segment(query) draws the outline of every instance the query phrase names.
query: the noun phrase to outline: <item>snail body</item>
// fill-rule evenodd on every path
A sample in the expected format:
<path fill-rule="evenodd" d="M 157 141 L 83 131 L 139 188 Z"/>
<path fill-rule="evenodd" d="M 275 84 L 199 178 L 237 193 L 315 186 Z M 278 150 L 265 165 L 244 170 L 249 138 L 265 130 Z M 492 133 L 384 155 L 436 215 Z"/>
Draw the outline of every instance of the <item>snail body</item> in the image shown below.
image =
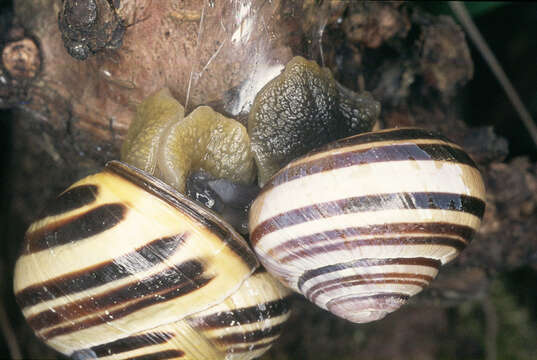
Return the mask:
<path fill-rule="evenodd" d="M 28 230 L 23 251 L 16 264 L 14 286 L 16 298 L 28 322 L 38 336 L 55 349 L 74 358 L 134 358 L 138 356 L 168 356 L 158 358 L 224 358 L 251 359 L 266 351 L 278 336 L 281 325 L 290 313 L 285 301 L 287 291 L 266 273 L 258 269 L 259 263 L 243 238 L 215 214 L 191 201 L 161 181 L 133 167 L 120 162 L 109 162 L 104 171 L 81 180 L 63 192 Z"/>
<path fill-rule="evenodd" d="M 274 173 L 294 158 L 322 145 L 344 137 L 371 130 L 377 120 L 380 110 L 380 105 L 368 92 L 354 93 L 337 82 L 329 69 L 320 67 L 317 63 L 296 55 L 286 65 L 282 73 L 267 83 L 256 95 L 248 120 L 248 131 L 251 138 L 251 147 L 258 170 L 258 183 L 262 187 Z"/>
<path fill-rule="evenodd" d="M 479 170 L 467 154 L 458 146 L 439 135 L 419 129 L 393 129 L 385 131 L 366 133 L 336 141 L 291 162 L 272 177 L 252 205 L 249 218 L 250 240 L 259 259 L 267 269 L 287 286 L 300 293 L 322 308 L 351 321 L 359 323 L 377 320 L 400 307 L 413 295 L 425 288 L 435 277 L 440 266 L 452 260 L 470 241 L 480 224 L 485 205 L 485 189 Z"/>

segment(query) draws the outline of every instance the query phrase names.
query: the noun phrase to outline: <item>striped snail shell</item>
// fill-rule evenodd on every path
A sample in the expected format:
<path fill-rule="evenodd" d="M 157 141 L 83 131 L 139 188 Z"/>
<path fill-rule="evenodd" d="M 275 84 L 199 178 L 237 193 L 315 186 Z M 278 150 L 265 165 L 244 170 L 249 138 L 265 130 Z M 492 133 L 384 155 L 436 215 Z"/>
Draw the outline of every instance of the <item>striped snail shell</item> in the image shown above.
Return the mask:
<path fill-rule="evenodd" d="M 55 349 L 76 359 L 100 358 L 151 359 L 252 359 L 266 351 L 279 335 L 282 324 L 290 314 L 285 299 L 289 291 L 260 268 L 256 257 L 245 241 L 226 223 L 213 213 L 191 201 L 161 181 L 135 168 L 120 162 L 109 162 L 103 172 L 82 179 L 63 192 L 51 205 L 42 218 L 31 225 L 26 235 L 24 248 L 16 264 L 14 286 L 16 298 L 28 322 L 39 338 Z"/>
<path fill-rule="evenodd" d="M 469 156 L 458 146 L 438 134 L 418 129 L 408 128 L 366 133 L 337 141 L 293 161 L 273 176 L 253 203 L 249 217 L 250 238 L 259 259 L 268 270 L 285 284 L 322 308 L 348 320 L 359 323 L 377 320 L 394 311 L 429 284 L 437 274 L 439 267 L 453 259 L 467 246 L 480 224 L 485 209 L 485 188 L 479 171 Z"/>

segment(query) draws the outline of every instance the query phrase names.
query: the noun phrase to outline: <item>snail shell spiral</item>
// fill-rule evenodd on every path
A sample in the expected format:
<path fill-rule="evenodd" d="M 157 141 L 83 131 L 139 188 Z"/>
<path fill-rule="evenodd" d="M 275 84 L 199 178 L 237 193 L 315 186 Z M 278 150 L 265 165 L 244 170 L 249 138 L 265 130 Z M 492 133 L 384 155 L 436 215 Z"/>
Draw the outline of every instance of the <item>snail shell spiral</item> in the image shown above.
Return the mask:
<path fill-rule="evenodd" d="M 453 259 L 467 246 L 480 224 L 485 209 L 485 188 L 479 171 L 469 156 L 458 146 L 441 136 L 424 130 L 409 128 L 366 133 L 339 140 L 293 161 L 273 176 L 253 203 L 250 212 L 250 239 L 260 260 L 267 269 L 289 287 L 302 294 L 320 307 L 348 320 L 359 323 L 377 320 L 400 307 L 413 295 L 425 288 L 437 274 L 439 267 Z"/>
<path fill-rule="evenodd" d="M 243 239 L 226 223 L 213 213 L 197 205 L 161 181 L 131 166 L 118 162 L 109 162 L 104 171 L 80 180 L 65 191 L 49 207 L 41 219 L 33 223 L 27 232 L 23 251 L 16 264 L 14 286 L 16 298 L 28 322 L 38 336 L 55 349 L 76 359 L 101 358 L 135 358 L 252 359 L 266 351 L 279 335 L 282 323 L 289 317 L 289 309 L 285 301 L 288 291 L 259 267 L 254 254 Z"/>

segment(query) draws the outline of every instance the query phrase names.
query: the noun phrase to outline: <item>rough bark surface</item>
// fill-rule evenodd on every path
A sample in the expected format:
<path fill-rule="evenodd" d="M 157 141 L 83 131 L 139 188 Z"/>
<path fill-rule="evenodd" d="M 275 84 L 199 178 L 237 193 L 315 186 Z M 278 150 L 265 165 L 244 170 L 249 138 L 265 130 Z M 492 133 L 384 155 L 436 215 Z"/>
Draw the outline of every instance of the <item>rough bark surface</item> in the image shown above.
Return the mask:
<path fill-rule="evenodd" d="M 537 262 L 537 164 L 521 156 L 506 162 L 507 142 L 488 128 L 469 128 L 460 117 L 455 94 L 472 77 L 473 65 L 463 32 L 450 18 L 432 16 L 410 6 L 399 3 L 325 2 L 322 43 L 323 61 L 343 84 L 354 90 L 369 90 L 382 102 L 381 127 L 414 125 L 439 131 L 466 148 L 477 162 L 485 178 L 487 189 L 487 207 L 482 227 L 471 245 L 452 263 L 442 269 L 430 288 L 412 300 L 413 304 L 377 323 L 358 327 L 314 307 L 299 296 L 294 297 L 294 313 L 281 340 L 264 359 L 348 359 L 353 358 L 434 359 L 443 346 L 434 341 L 452 325 L 444 307 L 486 298 L 491 282 L 498 273 Z M 15 309 L 11 286 L 12 268 L 26 228 L 48 201 L 74 181 L 101 168 L 106 161 L 118 158 L 120 145 L 136 106 L 145 96 L 166 85 L 178 99 L 187 99 L 191 106 L 202 103 L 222 105 L 222 98 L 236 87 L 248 72 L 249 53 L 233 54 L 234 62 L 223 61 L 228 55 L 209 61 L 224 40 L 217 17 L 207 16 L 203 33 L 200 22 L 203 16 L 238 10 L 215 1 L 215 9 L 205 14 L 200 1 L 121 1 L 117 12 L 127 26 L 121 47 L 117 50 L 103 49 L 84 61 L 75 60 L 66 52 L 58 26 L 58 16 L 62 3 L 58 0 L 18 0 L 14 2 L 17 21 L 31 39 L 36 39 L 43 65 L 29 67 L 40 70 L 23 80 L 4 61 L 0 73 L 24 87 L 8 105 L 16 104 L 12 126 L 13 154 L 4 172 L 8 211 L 5 221 L 2 289 L 6 307 Z M 277 11 L 274 24 L 265 24 L 277 37 L 267 50 L 278 63 L 297 53 L 305 55 L 300 45 L 319 24 L 313 1 L 305 1 L 305 6 L 293 7 L 276 3 L 263 11 Z M 27 358 L 56 358 L 60 356 L 36 340 L 19 313 L 8 314 Z M 0 43 L 0 49 L 22 39 L 24 35 Z M 203 74 L 189 94 L 193 74 Z M 198 62 L 191 62 L 192 54 L 196 54 Z M 420 346 L 413 340 L 409 336 L 420 339 Z"/>

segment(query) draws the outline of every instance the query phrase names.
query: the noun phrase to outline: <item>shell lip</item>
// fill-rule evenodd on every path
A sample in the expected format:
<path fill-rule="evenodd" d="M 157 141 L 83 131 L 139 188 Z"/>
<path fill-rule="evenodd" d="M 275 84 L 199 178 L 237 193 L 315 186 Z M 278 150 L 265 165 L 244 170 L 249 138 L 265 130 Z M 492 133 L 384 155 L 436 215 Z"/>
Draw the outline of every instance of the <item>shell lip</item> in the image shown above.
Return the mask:
<path fill-rule="evenodd" d="M 229 240 L 230 235 L 234 241 L 238 241 L 242 248 L 250 249 L 247 243 L 242 237 L 233 227 L 223 220 L 214 212 L 199 205 L 185 196 L 175 189 L 161 180 L 151 175 L 146 172 L 126 163 L 117 160 L 113 160 L 106 163 L 105 170 L 126 179 L 146 191 L 167 203 L 178 210 L 204 225 L 214 233 L 230 244 L 234 242 Z M 247 256 L 250 266 L 258 267 L 259 263 L 252 252 L 251 256 Z M 234 250 L 241 250 L 238 247 Z"/>

